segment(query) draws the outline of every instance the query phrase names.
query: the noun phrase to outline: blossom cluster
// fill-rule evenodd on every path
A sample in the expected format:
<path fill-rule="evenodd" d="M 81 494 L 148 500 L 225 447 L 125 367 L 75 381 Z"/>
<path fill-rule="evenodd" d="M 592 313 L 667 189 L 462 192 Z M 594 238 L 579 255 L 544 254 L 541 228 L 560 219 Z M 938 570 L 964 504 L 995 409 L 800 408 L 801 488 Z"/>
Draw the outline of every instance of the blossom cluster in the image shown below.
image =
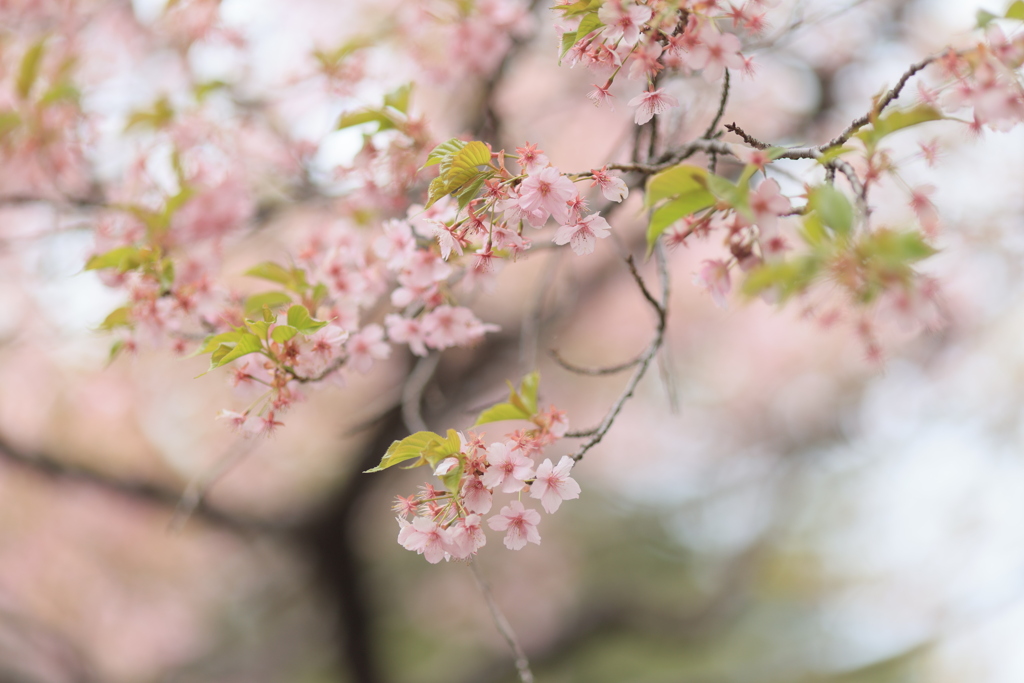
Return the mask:
<path fill-rule="evenodd" d="M 699 72 L 705 80 L 712 83 L 721 80 L 729 68 L 751 73 L 753 62 L 742 54 L 740 37 L 724 29 L 730 19 L 732 27 L 756 36 L 767 28 L 766 9 L 776 3 L 771 0 L 750 0 L 724 11 L 719 3 L 694 0 L 607 0 L 603 2 L 566 2 L 553 8 L 562 12 L 562 19 L 557 26 L 561 36 L 563 60 L 571 66 L 580 64 L 604 79 L 588 96 L 597 106 L 613 98 L 610 90 L 621 69 L 628 66 L 627 78 L 645 83 L 648 89 L 627 103 L 635 110 L 635 124 L 643 124 L 679 103 L 656 84 L 664 71 L 686 75 Z"/>
<path fill-rule="evenodd" d="M 563 501 L 579 498 L 580 486 L 569 474 L 575 461 L 564 455 L 556 465 L 547 457 L 538 465 L 535 460 L 550 445 L 565 435 L 568 424 L 562 411 L 552 408 L 535 415 L 535 429 L 518 430 L 506 435 L 504 440 L 485 444 L 483 439 L 472 433 L 457 433 L 458 451 L 442 458 L 433 469 L 444 485 L 439 488 L 427 482 L 417 494 L 406 497 L 398 496 L 394 509 L 399 513 L 399 542 L 403 547 L 421 554 L 432 564 L 444 559 L 468 559 L 486 544 L 483 517 L 497 507 L 495 496 L 509 494 L 515 496 L 487 519 L 486 527 L 504 533 L 504 546 L 516 551 L 531 543 L 540 544 L 541 538 L 538 530 L 541 514 L 523 504 L 523 496 L 539 501 L 541 507 L 549 514 L 557 511 Z"/>

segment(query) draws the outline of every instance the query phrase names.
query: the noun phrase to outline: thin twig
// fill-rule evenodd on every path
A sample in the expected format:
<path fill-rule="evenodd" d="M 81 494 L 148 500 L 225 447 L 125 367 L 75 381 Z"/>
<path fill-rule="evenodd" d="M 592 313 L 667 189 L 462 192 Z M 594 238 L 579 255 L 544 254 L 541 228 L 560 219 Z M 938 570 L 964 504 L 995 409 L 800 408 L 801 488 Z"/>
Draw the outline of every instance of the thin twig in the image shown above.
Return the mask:
<path fill-rule="evenodd" d="M 507 619 L 501 611 L 475 560 L 471 558 L 468 563 L 486 602 L 496 627 L 508 644 L 514 656 L 514 661 L 520 680 L 524 683 L 534 683 L 534 677 L 530 667 L 528 659 L 515 633 Z"/>
<path fill-rule="evenodd" d="M 711 139 L 715 138 L 715 132 L 724 114 L 726 108 L 730 90 L 730 72 L 726 68 L 722 91 L 718 108 L 715 116 L 711 123 L 705 132 L 701 137 L 704 139 Z"/>
<path fill-rule="evenodd" d="M 637 357 L 623 363 L 617 365 L 605 367 L 585 367 L 573 364 L 561 357 L 556 349 L 551 349 L 549 353 L 557 364 L 569 371 L 581 375 L 598 376 L 614 374 L 625 371 L 637 365 L 641 360 L 642 356 Z"/>
<path fill-rule="evenodd" d="M 765 149 L 771 146 L 750 135 L 737 124 L 734 122 L 725 125 L 725 129 L 741 137 L 747 145 L 757 149 Z"/>
<path fill-rule="evenodd" d="M 627 260 L 631 272 L 644 296 L 656 311 L 658 319 L 655 335 L 641 356 L 634 371 L 619 397 L 609 410 L 599 425 L 590 432 L 590 438 L 571 455 L 574 461 L 580 461 L 589 450 L 600 442 L 611 427 L 624 405 L 632 396 L 651 363 L 657 354 L 664 341 L 667 324 L 667 309 L 670 284 L 666 258 L 663 245 L 659 240 L 655 247 L 655 259 L 661 283 L 660 301 L 655 299 L 650 293 L 636 269 L 631 258 Z M 573 435 L 582 434 L 578 432 Z"/>
<path fill-rule="evenodd" d="M 888 91 L 879 99 L 868 113 L 854 120 L 842 133 L 832 140 L 818 148 L 823 151 L 842 145 L 855 133 L 861 128 L 874 120 L 890 103 L 896 99 L 910 78 L 937 59 L 937 56 L 930 56 L 912 65 L 903 74 L 892 89 Z"/>

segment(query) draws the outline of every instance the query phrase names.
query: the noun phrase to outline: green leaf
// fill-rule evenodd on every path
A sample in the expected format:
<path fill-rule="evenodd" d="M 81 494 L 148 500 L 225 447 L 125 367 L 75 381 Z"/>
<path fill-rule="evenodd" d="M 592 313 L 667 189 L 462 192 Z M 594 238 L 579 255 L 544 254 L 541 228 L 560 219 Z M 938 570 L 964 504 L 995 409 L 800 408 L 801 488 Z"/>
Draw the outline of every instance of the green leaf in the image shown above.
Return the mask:
<path fill-rule="evenodd" d="M 858 245 L 858 251 L 867 258 L 877 261 L 883 266 L 896 267 L 919 261 L 934 255 L 937 251 L 925 242 L 921 234 L 914 231 L 898 231 L 887 229 L 880 229 L 866 236 Z"/>
<path fill-rule="evenodd" d="M 645 192 L 644 204 L 645 208 L 650 208 L 662 200 L 670 197 L 677 198 L 683 195 L 695 192 L 701 192 L 708 193 L 705 180 L 708 174 L 704 168 L 694 165 L 682 164 L 667 169 L 652 176 L 648 179 Z"/>
<path fill-rule="evenodd" d="M 244 274 L 278 283 L 297 293 L 302 294 L 309 288 L 304 270 L 296 268 L 288 269 L 276 263 L 267 261 L 259 264 L 247 270 Z"/>
<path fill-rule="evenodd" d="M 561 35 L 561 45 L 558 63 L 560 67 L 561 64 L 561 60 L 577 41 L 577 32 L 573 31 L 567 31 Z"/>
<path fill-rule="evenodd" d="M 312 298 L 312 308 L 315 310 L 325 301 L 329 294 L 328 287 L 322 283 L 318 283 L 313 287 Z"/>
<path fill-rule="evenodd" d="M 217 91 L 228 87 L 228 83 L 222 80 L 212 80 L 200 83 L 195 86 L 193 94 L 198 102 L 204 102 L 209 95 Z"/>
<path fill-rule="evenodd" d="M 645 196 L 645 206 L 649 208 L 666 199 L 670 200 L 653 211 L 647 232 L 648 255 L 653 248 L 656 241 L 668 226 L 683 217 L 714 205 L 717 199 L 706 187 L 708 174 L 705 169 L 690 165 L 679 165 L 652 176 L 648 181 Z"/>
<path fill-rule="evenodd" d="M 336 130 L 340 130 L 362 124 L 369 123 L 377 123 L 378 127 L 377 132 L 396 128 L 397 122 L 386 113 L 379 110 L 360 110 L 362 111 L 350 112 L 341 115 L 336 126 Z"/>
<path fill-rule="evenodd" d="M 1024 20 L 1024 0 L 1017 0 L 1010 5 L 1004 16 L 1009 19 Z"/>
<path fill-rule="evenodd" d="M 65 100 L 74 102 L 78 102 L 80 98 L 80 91 L 70 83 L 66 82 L 62 82 L 54 85 L 45 92 L 39 101 L 44 107 Z"/>
<path fill-rule="evenodd" d="M 270 326 L 270 322 L 263 320 L 256 321 L 252 320 L 245 320 L 244 323 L 247 328 L 254 334 L 258 336 L 261 340 L 266 338 Z"/>
<path fill-rule="evenodd" d="M 997 16 L 983 9 L 978 9 L 976 15 L 976 22 L 977 28 L 985 29 L 989 23 L 998 18 Z"/>
<path fill-rule="evenodd" d="M 235 342 L 228 342 L 222 343 L 212 352 L 210 370 L 214 369 L 241 357 L 253 353 L 258 352 L 262 350 L 262 341 L 258 336 L 248 333 L 239 333 L 239 339 Z"/>
<path fill-rule="evenodd" d="M 401 86 L 384 96 L 384 105 L 392 108 L 404 114 L 407 113 L 410 97 L 412 90 L 412 84 L 408 83 Z"/>
<path fill-rule="evenodd" d="M 831 228 L 841 235 L 848 235 L 853 227 L 854 211 L 852 206 L 844 194 L 830 185 L 824 185 L 813 188 L 810 192 L 808 198 L 808 206 L 817 213 L 823 224 Z"/>
<path fill-rule="evenodd" d="M 783 303 L 793 295 L 805 290 L 811 285 L 821 268 L 821 259 L 815 254 L 807 254 L 786 261 L 765 263 L 749 272 L 742 286 L 743 293 L 749 296 L 755 296 L 766 290 L 775 288 L 779 295 L 779 303 Z"/>
<path fill-rule="evenodd" d="M 530 420 L 538 412 L 538 401 L 539 373 L 533 372 L 523 378 L 517 391 L 509 382 L 510 394 L 508 401 L 494 405 L 481 413 L 474 425 L 475 426 L 492 422 L 508 420 Z"/>
<path fill-rule="evenodd" d="M 857 137 L 861 139 L 870 147 L 875 145 L 884 137 L 899 130 L 926 122 L 945 119 L 944 115 L 931 105 L 922 104 L 909 109 L 893 111 L 877 120 L 868 128 L 857 133 Z"/>
<path fill-rule="evenodd" d="M 100 325 L 98 329 L 105 330 L 110 330 L 119 327 L 131 327 L 132 323 L 130 317 L 131 307 L 120 307 L 111 312 Z"/>
<path fill-rule="evenodd" d="M 277 325 L 271 333 L 271 338 L 278 343 L 284 343 L 296 336 L 298 334 L 298 330 L 294 327 L 289 325 Z"/>
<path fill-rule="evenodd" d="M 230 343 L 236 343 L 241 337 L 245 333 L 240 331 L 232 331 L 206 337 L 203 342 L 193 353 L 188 356 L 189 358 L 212 352 L 218 348 L 221 344 Z"/>
<path fill-rule="evenodd" d="M 21 99 L 26 99 L 38 77 L 42 59 L 45 53 L 45 47 L 46 37 L 39 39 L 28 48 L 20 63 L 16 85 L 16 90 Z"/>
<path fill-rule="evenodd" d="M 11 111 L 0 111 L 0 140 L 2 140 L 5 135 L 14 130 L 20 125 L 22 121 L 21 117 L 17 112 Z"/>
<path fill-rule="evenodd" d="M 466 205 L 476 197 L 480 189 L 486 180 L 494 176 L 493 172 L 481 173 L 477 178 L 463 187 L 458 194 L 458 206 L 460 210 L 465 208 Z"/>
<path fill-rule="evenodd" d="M 102 254 L 91 257 L 86 263 L 84 270 L 97 270 L 109 268 L 115 268 L 120 272 L 125 272 L 139 268 L 143 263 L 152 258 L 152 253 L 150 249 L 128 246 L 116 248 Z"/>
<path fill-rule="evenodd" d="M 807 244 L 811 246 L 819 246 L 831 241 L 832 237 L 825 228 L 820 216 L 816 213 L 811 213 L 804 218 L 803 223 L 802 237 Z"/>
<path fill-rule="evenodd" d="M 109 352 L 107 364 L 108 366 L 113 363 L 116 359 L 123 351 L 126 344 L 124 340 L 117 340 L 112 345 Z"/>
<path fill-rule="evenodd" d="M 601 6 L 604 0 L 579 0 L 570 4 L 557 6 L 553 8 L 562 12 L 564 17 L 570 17 L 574 16 L 595 10 Z"/>
<path fill-rule="evenodd" d="M 287 317 L 288 324 L 304 335 L 310 335 L 329 323 L 325 321 L 318 321 L 313 318 L 305 307 L 301 305 L 294 305 L 289 308 Z"/>
<path fill-rule="evenodd" d="M 452 183 L 458 182 L 459 186 L 464 183 L 478 172 L 478 166 L 489 165 L 491 157 L 490 149 L 484 143 L 477 141 L 468 142 L 460 151 L 441 161 L 441 173 L 447 176 Z"/>
<path fill-rule="evenodd" d="M 452 138 L 438 145 L 428 154 L 427 161 L 420 169 L 441 163 L 444 158 L 453 156 L 464 148 L 467 143 L 460 139 L 456 138 Z"/>
<path fill-rule="evenodd" d="M 261 312 L 264 306 L 268 306 L 271 309 L 279 308 L 292 302 L 291 296 L 283 292 L 274 291 L 251 295 L 245 301 L 243 307 L 246 317 L 252 317 Z"/>
<path fill-rule="evenodd" d="M 598 17 L 596 11 L 585 15 L 581 21 L 576 33 L 577 39 L 578 40 L 585 37 L 592 32 L 604 26 L 603 22 Z"/>
<path fill-rule="evenodd" d="M 149 110 L 141 110 L 131 113 L 125 126 L 125 132 L 136 127 L 147 127 L 156 130 L 162 129 L 172 121 L 175 113 L 173 108 L 170 103 L 169 99 L 165 96 L 158 99 Z"/>
<path fill-rule="evenodd" d="M 421 431 L 410 435 L 401 440 L 393 442 L 377 466 L 364 472 L 369 473 L 381 471 L 400 463 L 415 459 L 420 459 L 412 466 L 419 466 L 427 463 L 423 453 L 435 442 L 444 441 L 444 436 L 428 431 Z"/>

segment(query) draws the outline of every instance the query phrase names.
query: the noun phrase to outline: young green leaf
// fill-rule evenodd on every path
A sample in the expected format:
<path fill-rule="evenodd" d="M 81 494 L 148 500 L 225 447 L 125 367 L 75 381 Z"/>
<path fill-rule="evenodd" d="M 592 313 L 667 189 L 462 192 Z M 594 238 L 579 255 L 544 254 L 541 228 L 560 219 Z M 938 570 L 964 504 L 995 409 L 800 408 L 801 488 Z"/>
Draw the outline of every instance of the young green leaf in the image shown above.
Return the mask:
<path fill-rule="evenodd" d="M 310 335 L 329 323 L 325 321 L 320 321 L 316 320 L 310 315 L 308 310 L 303 305 L 293 305 L 288 310 L 287 319 L 288 325 L 294 328 L 300 333 L 304 335 Z"/>
<path fill-rule="evenodd" d="M 419 459 L 413 466 L 419 466 L 428 463 L 423 454 L 435 442 L 444 441 L 444 436 L 428 431 L 421 431 L 410 435 L 401 440 L 393 442 L 377 466 L 363 472 L 370 473 L 384 470 L 393 466 L 410 460 Z"/>

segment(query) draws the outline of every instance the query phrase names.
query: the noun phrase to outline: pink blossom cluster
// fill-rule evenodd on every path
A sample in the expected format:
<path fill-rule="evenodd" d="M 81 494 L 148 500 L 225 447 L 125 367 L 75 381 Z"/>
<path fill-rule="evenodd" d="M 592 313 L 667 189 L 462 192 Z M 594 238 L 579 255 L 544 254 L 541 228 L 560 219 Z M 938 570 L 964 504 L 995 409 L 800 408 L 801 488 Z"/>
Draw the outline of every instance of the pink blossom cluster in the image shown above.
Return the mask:
<path fill-rule="evenodd" d="M 542 455 L 545 448 L 564 436 L 568 423 L 563 412 L 552 408 L 536 416 L 537 429 L 512 431 L 504 440 L 485 445 L 483 439 L 473 434 L 458 434 L 462 445 L 459 452 L 440 461 L 433 472 L 440 478 L 456 474 L 442 489 L 427 482 L 417 494 L 406 497 L 399 496 L 394 508 L 399 514 L 399 544 L 422 555 L 431 563 L 452 559 L 469 559 L 486 543 L 483 518 L 498 506 L 494 498 L 504 493 L 516 496 L 486 520 L 486 527 L 504 533 L 504 544 L 509 549 L 520 550 L 530 543 L 540 544 L 541 538 L 538 530 L 541 514 L 523 504 L 523 497 L 539 501 L 541 507 L 549 514 L 556 512 L 563 501 L 579 498 L 580 486 L 570 475 L 574 460 L 564 455 L 557 464 L 547 457 L 538 465 L 535 459 Z"/>
<path fill-rule="evenodd" d="M 635 122 L 640 125 L 678 105 L 678 101 L 657 85 L 661 74 L 672 72 L 687 75 L 698 71 L 708 83 L 722 80 L 727 68 L 751 72 L 752 62 L 742 54 L 740 37 L 731 31 L 740 30 L 753 35 L 759 34 L 767 28 L 766 9 L 776 3 L 769 0 L 751 0 L 725 10 L 720 3 L 697 0 L 608 0 L 591 13 L 579 12 L 573 3 L 565 2 L 553 9 L 563 11 L 563 18 L 557 26 L 563 42 L 563 61 L 572 66 L 581 64 L 606 80 L 603 84 L 596 84 L 588 96 L 597 105 L 610 101 L 613 82 L 623 67 L 628 67 L 627 78 L 645 83 L 647 90 L 629 101 L 628 105 L 635 108 Z"/>

